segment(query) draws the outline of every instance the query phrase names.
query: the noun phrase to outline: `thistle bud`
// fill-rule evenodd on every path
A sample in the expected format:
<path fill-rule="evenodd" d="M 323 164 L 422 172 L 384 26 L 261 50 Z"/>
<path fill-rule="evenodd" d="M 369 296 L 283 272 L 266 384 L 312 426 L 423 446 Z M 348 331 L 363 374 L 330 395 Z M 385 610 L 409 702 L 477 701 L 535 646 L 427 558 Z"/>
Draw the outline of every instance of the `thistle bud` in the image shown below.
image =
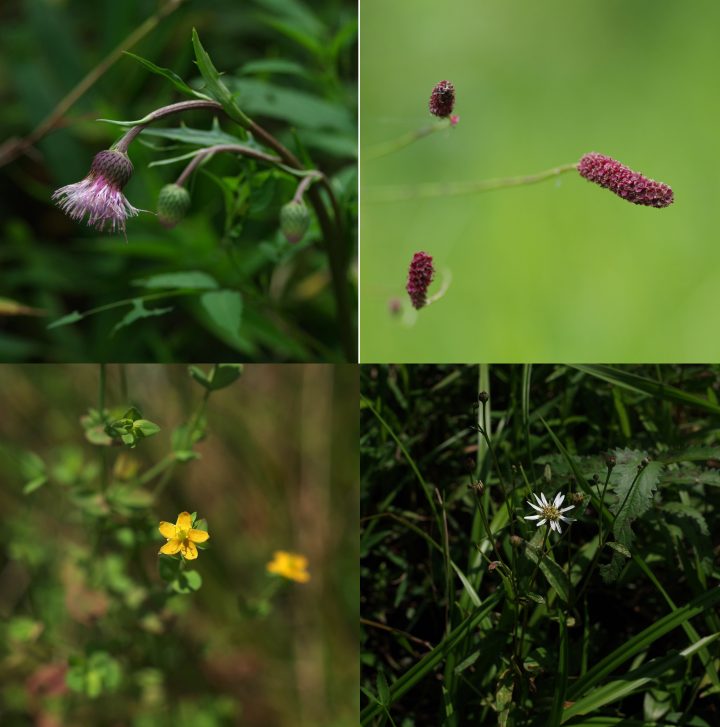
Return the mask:
<path fill-rule="evenodd" d="M 605 458 L 607 469 L 612 470 L 615 466 L 617 462 L 615 455 L 611 453 L 608 453 Z"/>
<path fill-rule="evenodd" d="M 612 158 L 598 153 L 592 152 L 583 156 L 578 165 L 578 172 L 586 179 L 608 189 L 622 198 L 634 204 L 662 208 L 669 206 L 674 200 L 672 189 L 665 184 L 646 178 L 641 174 L 631 170 Z"/>
<path fill-rule="evenodd" d="M 432 257 L 424 252 L 415 253 L 409 267 L 406 289 L 409 295 L 414 308 L 419 309 L 426 305 L 427 301 L 427 290 L 433 278 L 434 272 Z"/>
<path fill-rule="evenodd" d="M 449 117 L 453 110 L 455 102 L 455 90 L 453 85 L 450 81 L 443 80 L 435 85 L 432 92 L 429 103 L 429 109 L 432 114 L 438 117 L 443 118 Z"/>
<path fill-rule="evenodd" d="M 175 184 L 167 184 L 161 190 L 158 198 L 157 209 L 158 219 L 163 226 L 169 229 L 178 224 L 185 216 L 190 206 L 191 199 L 188 191 L 182 186 Z"/>
<path fill-rule="evenodd" d="M 282 207 L 280 215 L 280 227 L 283 234 L 290 243 L 298 243 L 304 236 L 309 226 L 310 218 L 307 208 L 303 202 L 291 201 Z"/>

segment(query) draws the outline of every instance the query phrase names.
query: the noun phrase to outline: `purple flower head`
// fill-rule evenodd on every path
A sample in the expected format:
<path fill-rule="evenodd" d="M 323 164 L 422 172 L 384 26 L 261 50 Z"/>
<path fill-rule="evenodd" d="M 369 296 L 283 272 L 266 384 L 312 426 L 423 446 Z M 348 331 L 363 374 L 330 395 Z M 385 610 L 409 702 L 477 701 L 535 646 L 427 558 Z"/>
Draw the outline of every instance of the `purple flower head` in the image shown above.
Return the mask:
<path fill-rule="evenodd" d="M 663 183 L 657 182 L 629 169 L 616 160 L 593 151 L 583 156 L 577 167 L 580 175 L 589 181 L 596 183 L 634 204 L 662 208 L 669 206 L 674 200 L 672 189 Z"/>
<path fill-rule="evenodd" d="M 434 272 L 432 257 L 424 252 L 416 252 L 409 266 L 408 279 L 406 288 L 414 308 L 419 309 L 426 305 L 427 301 L 427 290 L 433 278 Z"/>
<path fill-rule="evenodd" d="M 95 157 L 89 173 L 82 181 L 59 188 L 53 193 L 52 198 L 62 210 L 74 220 L 81 221 L 87 215 L 87 224 L 102 231 L 107 223 L 113 231 L 120 230 L 125 231 L 125 218 L 137 215 L 139 210 L 131 206 L 121 191 L 132 175 L 133 167 L 129 157 L 123 152 L 111 150 L 100 151 Z"/>
<path fill-rule="evenodd" d="M 432 92 L 429 103 L 429 109 L 432 114 L 441 118 L 445 118 L 451 115 L 455 102 L 455 90 L 453 85 L 450 81 L 443 80 L 435 85 Z"/>

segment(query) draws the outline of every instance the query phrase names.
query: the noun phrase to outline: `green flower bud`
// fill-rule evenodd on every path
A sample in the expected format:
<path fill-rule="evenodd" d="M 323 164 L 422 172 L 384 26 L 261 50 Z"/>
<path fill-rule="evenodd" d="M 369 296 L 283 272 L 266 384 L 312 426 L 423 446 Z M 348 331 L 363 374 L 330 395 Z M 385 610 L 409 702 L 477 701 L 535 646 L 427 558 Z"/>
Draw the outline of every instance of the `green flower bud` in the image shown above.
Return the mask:
<path fill-rule="evenodd" d="M 310 220 L 310 216 L 307 208 L 303 202 L 299 202 L 291 201 L 282 207 L 280 215 L 280 227 L 282 232 L 290 243 L 298 243 L 304 236 L 309 226 Z"/>
<path fill-rule="evenodd" d="M 185 216 L 190 206 L 191 199 L 187 190 L 183 187 L 176 184 L 167 184 L 161 190 L 158 198 L 157 209 L 158 218 L 161 224 L 169 229 L 178 224 Z"/>

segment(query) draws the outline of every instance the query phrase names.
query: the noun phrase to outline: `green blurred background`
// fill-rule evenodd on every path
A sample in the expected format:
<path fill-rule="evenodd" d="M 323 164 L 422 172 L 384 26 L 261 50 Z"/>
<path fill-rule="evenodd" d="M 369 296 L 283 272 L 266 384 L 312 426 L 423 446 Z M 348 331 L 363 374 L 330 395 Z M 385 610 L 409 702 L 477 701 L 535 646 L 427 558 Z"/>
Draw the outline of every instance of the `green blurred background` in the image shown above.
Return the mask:
<path fill-rule="evenodd" d="M 364 0 L 361 9 L 361 172 L 362 176 L 361 361 L 442 361 L 655 360 L 713 360 L 720 356 L 720 340 L 712 334 L 720 323 L 717 299 L 720 139 L 717 131 L 720 6 L 717 2 L 683 3 L 613 0 L 574 1 L 402 0 Z M 453 198 L 371 204 L 369 191 L 375 186 L 476 180 L 533 173 L 575 161 L 589 151 L 599 151 L 673 187 L 677 202 L 665 210 L 634 206 L 570 173 L 537 185 Z M 417 249 L 433 254 L 438 271 L 451 270 L 453 280 L 445 297 L 419 313 L 411 327 L 388 315 L 388 300 L 407 297 L 404 288 L 409 261 Z M 379 160 L 364 159 L 368 147 L 429 123 L 427 104 L 433 85 L 444 78 L 456 84 L 459 125 Z"/>
<path fill-rule="evenodd" d="M 315 224 L 304 245 L 283 245 L 277 222 L 280 207 L 296 187 L 289 181 L 255 190 L 253 215 L 226 215 L 224 192 L 202 171 L 193 178 L 191 211 L 181 225 L 166 231 L 152 214 L 142 214 L 128 221 L 128 241 L 120 234 L 100 233 L 66 217 L 49 199 L 54 189 L 83 179 L 95 154 L 120 138 L 121 129 L 96 119 L 136 120 L 158 107 L 185 99 L 171 84 L 128 57 L 122 55 L 73 106 L 55 129 L 25 154 L 4 164 L 2 149 L 34 129 L 90 70 L 162 8 L 172 8 L 130 51 L 174 72 L 196 87 L 203 84 L 193 59 L 191 32 L 196 27 L 204 46 L 232 89 L 241 93 L 245 110 L 290 148 L 333 177 L 347 220 L 349 247 L 355 242 L 357 115 L 357 10 L 355 0 L 104 0 L 11 0 L 0 3 L 0 296 L 37 310 L 36 315 L 8 315 L 0 300 L 0 361 L 190 361 L 200 357 L 217 361 L 343 361 L 327 262 Z M 115 334 L 112 329 L 131 307 L 113 309 L 64 327 L 47 329 L 49 323 L 75 310 L 83 311 L 144 293 L 136 280 L 162 273 L 197 270 L 213 276 L 223 288 L 243 293 L 242 328 L 233 337 L 212 321 L 196 295 L 172 299 L 172 313 L 139 321 Z M 148 163 L 183 151 L 163 153 L 151 147 L 164 141 L 142 134 L 129 152 L 136 171 L 125 190 L 133 206 L 154 212 L 159 189 L 177 178 L 183 164 L 148 168 Z M 154 128 L 188 126 L 209 130 L 214 116 L 201 111 L 168 118 Z M 226 155 L 214 158 L 208 168 L 215 175 L 233 177 L 248 166 Z M 224 117 L 219 121 L 226 133 L 237 134 L 237 127 Z M 349 296 L 355 301 L 354 283 L 348 281 Z M 161 300 L 148 307 L 167 307 Z M 355 248 L 345 251 L 354 260 Z"/>
<path fill-rule="evenodd" d="M 83 479 L 96 489 L 101 450 L 86 441 L 78 418 L 97 403 L 99 365 L 6 366 L 0 366 L 0 506 L 3 536 L 0 542 L 0 722 L 4 725 L 132 725 L 138 727 L 212 727 L 219 725 L 278 727 L 347 727 L 357 723 L 358 645 L 358 374 L 356 366 L 248 366 L 239 381 L 211 396 L 207 411 L 207 437 L 196 446 L 202 458 L 177 467 L 157 503 L 129 518 L 113 510 L 106 516 L 103 546 L 95 545 L 92 558 L 114 570 L 107 586 L 90 591 L 77 582 L 75 563 L 90 554 L 93 510 L 71 505 L 69 492 Z M 108 366 L 107 406 L 135 403 L 146 417 L 160 425 L 161 432 L 127 453 L 144 471 L 169 451 L 172 430 L 193 413 L 204 392 L 183 366 L 132 365 L 125 368 L 128 396 L 124 398 L 120 367 Z M 151 599 L 133 599 L 143 571 L 146 587 L 159 584 L 157 550 L 164 541 L 155 530 L 160 519 L 173 521 L 183 509 L 207 518 L 211 547 L 201 552 L 193 567 L 202 574 L 203 586 L 196 594 L 176 597 L 163 611 L 154 612 Z M 121 663 L 122 679 L 118 690 L 93 699 L 61 689 L 66 661 L 99 645 Z M 278 548 L 306 554 L 312 579 L 306 584 L 287 583 L 267 618 L 244 617 L 240 605 L 257 596 L 267 580 L 264 567 Z M 119 526 L 140 536 L 145 519 L 150 521 L 151 542 L 137 545 L 137 559 L 125 560 L 130 552 L 112 538 Z M 39 456 L 53 475 L 50 482 L 26 495 L 22 489 L 33 461 L 26 452 Z M 108 464 L 113 465 L 121 448 L 108 450 Z"/>

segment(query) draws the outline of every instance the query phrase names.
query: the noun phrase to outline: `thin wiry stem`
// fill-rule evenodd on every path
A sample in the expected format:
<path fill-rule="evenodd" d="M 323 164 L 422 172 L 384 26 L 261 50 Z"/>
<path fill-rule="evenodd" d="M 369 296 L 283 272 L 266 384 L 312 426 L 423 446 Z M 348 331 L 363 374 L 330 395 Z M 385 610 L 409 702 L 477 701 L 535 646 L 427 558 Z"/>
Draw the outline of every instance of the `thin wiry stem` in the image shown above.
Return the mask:
<path fill-rule="evenodd" d="M 395 202 L 416 199 L 458 196 L 473 194 L 503 188 L 528 185 L 538 183 L 553 178 L 570 171 L 577 171 L 577 162 L 552 168 L 536 174 L 465 182 L 447 182 L 431 183 L 420 185 L 402 185 L 371 187 L 367 189 L 367 197 L 370 202 Z"/>
<path fill-rule="evenodd" d="M 370 148 L 364 155 L 365 159 L 370 160 L 380 158 L 402 149 L 421 139 L 434 133 L 448 129 L 453 125 L 448 117 L 432 124 L 427 125 L 418 129 L 410 131 L 395 139 L 378 144 Z"/>

